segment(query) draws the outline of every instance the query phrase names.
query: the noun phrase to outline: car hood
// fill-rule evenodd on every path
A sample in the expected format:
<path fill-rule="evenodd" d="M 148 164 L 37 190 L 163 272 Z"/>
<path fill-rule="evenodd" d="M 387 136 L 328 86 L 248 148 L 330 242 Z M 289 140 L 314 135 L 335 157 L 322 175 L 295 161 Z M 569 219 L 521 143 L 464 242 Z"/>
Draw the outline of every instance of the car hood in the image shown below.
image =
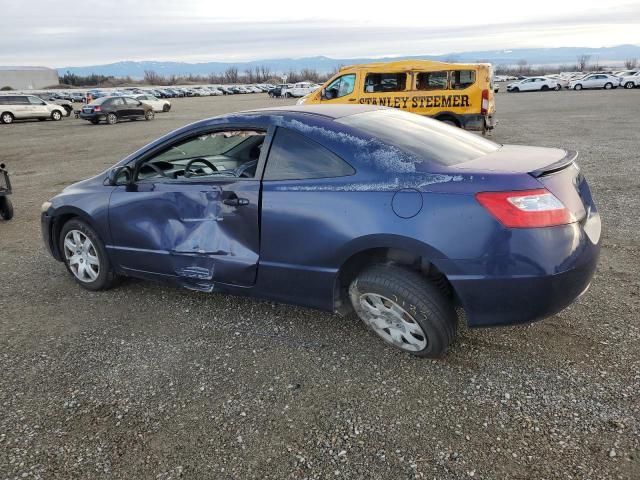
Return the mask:
<path fill-rule="evenodd" d="M 561 168 L 574 160 L 577 156 L 575 152 L 557 148 L 538 147 L 514 145 L 504 145 L 497 150 L 470 161 L 453 166 L 453 169 L 464 171 L 501 173 L 531 173 L 535 176 L 544 172 Z"/>

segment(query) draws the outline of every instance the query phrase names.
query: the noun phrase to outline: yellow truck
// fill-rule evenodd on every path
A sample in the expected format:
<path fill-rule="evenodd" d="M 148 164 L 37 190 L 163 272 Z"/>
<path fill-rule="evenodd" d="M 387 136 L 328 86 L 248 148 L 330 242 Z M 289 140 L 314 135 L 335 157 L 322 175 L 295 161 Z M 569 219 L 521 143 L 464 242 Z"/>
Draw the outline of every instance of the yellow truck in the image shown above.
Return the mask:
<path fill-rule="evenodd" d="M 404 60 L 384 63 L 374 63 L 355 65 L 342 68 L 320 88 L 299 100 L 298 104 L 371 104 L 397 108 L 422 115 L 428 116 L 465 129 L 486 132 L 494 127 L 495 102 L 493 86 L 493 74 L 491 65 L 484 63 L 459 64 L 420 60 Z"/>

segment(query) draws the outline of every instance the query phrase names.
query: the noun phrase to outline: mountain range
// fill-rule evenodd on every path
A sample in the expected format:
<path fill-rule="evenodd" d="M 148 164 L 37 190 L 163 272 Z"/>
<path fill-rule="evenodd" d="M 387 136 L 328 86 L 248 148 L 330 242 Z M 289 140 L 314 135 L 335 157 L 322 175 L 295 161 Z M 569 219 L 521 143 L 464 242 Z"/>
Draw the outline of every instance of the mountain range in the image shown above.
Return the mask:
<path fill-rule="evenodd" d="M 128 76 L 138 79 L 143 77 L 145 71 L 151 70 L 161 75 L 219 74 L 231 67 L 237 67 L 240 73 L 261 66 L 265 66 L 275 73 L 284 73 L 291 70 L 298 71 L 305 68 L 313 69 L 323 74 L 336 70 L 338 66 L 363 63 L 392 61 L 402 59 L 419 59 L 441 61 L 468 62 L 489 62 L 495 65 L 515 65 L 523 59 L 530 65 L 575 65 L 578 56 L 589 55 L 591 64 L 597 61 L 601 66 L 612 64 L 619 64 L 625 60 L 633 58 L 640 59 L 640 45 L 620 45 L 619 46 L 598 48 L 564 47 L 556 48 L 536 48 L 505 50 L 491 50 L 460 52 L 438 55 L 424 55 L 400 57 L 368 58 L 350 58 L 338 59 L 321 56 L 298 58 L 282 58 L 243 62 L 216 62 L 194 63 L 163 61 L 124 61 L 100 65 L 63 67 L 57 69 L 60 75 L 69 72 L 79 75 L 97 74 L 120 77 Z"/>

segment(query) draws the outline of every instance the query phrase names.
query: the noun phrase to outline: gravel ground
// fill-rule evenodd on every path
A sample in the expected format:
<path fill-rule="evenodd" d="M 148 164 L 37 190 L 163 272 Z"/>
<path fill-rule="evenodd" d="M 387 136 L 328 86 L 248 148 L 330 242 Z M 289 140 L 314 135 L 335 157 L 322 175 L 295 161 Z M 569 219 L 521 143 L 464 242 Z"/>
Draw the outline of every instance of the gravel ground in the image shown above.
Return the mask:
<path fill-rule="evenodd" d="M 27 478 L 150 479 L 196 478 L 244 479 L 363 478 L 388 479 L 418 478 L 575 479 L 640 478 L 640 362 L 639 358 L 640 168 L 638 113 L 640 90 L 560 92 L 497 95 L 499 125 L 491 137 L 499 142 L 563 147 L 580 150 L 580 160 L 604 220 L 603 252 L 591 290 L 561 314 L 529 326 L 478 330 L 462 328 L 457 342 L 444 361 L 421 360 L 393 350 L 367 332 L 357 321 L 307 309 L 217 294 L 204 294 L 132 280 L 106 293 L 90 293 L 75 285 L 62 266 L 44 253 L 39 230 L 39 205 L 70 183 L 97 173 L 130 152 L 162 134 L 192 121 L 227 111 L 288 103 L 261 95 L 175 100 L 172 112 L 157 115 L 156 120 L 97 126 L 72 118 L 57 122 L 26 122 L 0 127 L 0 157 L 13 172 L 15 219 L 0 226 L 0 479 Z"/>

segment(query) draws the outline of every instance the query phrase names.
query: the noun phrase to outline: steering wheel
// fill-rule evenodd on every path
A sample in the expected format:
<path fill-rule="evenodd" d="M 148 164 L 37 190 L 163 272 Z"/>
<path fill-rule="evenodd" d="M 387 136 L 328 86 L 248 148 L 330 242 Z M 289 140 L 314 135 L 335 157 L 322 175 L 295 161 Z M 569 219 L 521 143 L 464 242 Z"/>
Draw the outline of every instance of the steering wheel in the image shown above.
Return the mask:
<path fill-rule="evenodd" d="M 185 166 L 185 171 L 184 176 L 187 178 L 198 175 L 198 173 L 190 170 L 192 164 L 197 163 L 202 163 L 216 173 L 218 170 L 214 164 L 207 160 L 203 158 L 196 158 L 189 161 Z"/>

